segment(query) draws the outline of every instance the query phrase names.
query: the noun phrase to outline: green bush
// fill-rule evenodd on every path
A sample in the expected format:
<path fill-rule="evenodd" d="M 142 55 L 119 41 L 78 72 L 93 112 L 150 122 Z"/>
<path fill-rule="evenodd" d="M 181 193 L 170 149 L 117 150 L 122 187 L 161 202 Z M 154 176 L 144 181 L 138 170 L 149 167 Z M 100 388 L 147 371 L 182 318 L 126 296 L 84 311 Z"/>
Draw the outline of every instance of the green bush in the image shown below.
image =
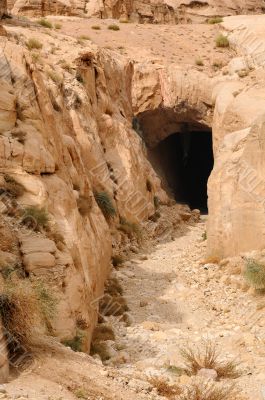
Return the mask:
<path fill-rule="evenodd" d="M 24 209 L 23 212 L 22 222 L 29 228 L 33 229 L 37 231 L 41 229 L 42 228 L 47 228 L 49 223 L 49 216 L 45 208 L 40 208 L 36 206 L 31 206 Z"/>
<path fill-rule="evenodd" d="M 228 48 L 230 45 L 228 38 L 222 34 L 219 34 L 216 39 L 216 46 L 222 48 Z"/>
<path fill-rule="evenodd" d="M 53 26 L 51 22 L 44 18 L 41 19 L 37 21 L 39 25 L 41 25 L 43 27 L 51 29 Z"/>
<path fill-rule="evenodd" d="M 265 289 L 265 266 L 262 264 L 252 259 L 248 259 L 246 263 L 245 271 L 244 272 L 244 276 L 246 280 L 250 285 L 256 289 L 261 289 L 261 290 Z"/>
<path fill-rule="evenodd" d="M 44 46 L 42 44 L 38 39 L 34 38 L 30 38 L 26 43 L 26 45 L 29 50 L 36 49 L 40 49 Z"/>
<path fill-rule="evenodd" d="M 81 352 L 83 347 L 83 343 L 84 333 L 82 330 L 77 330 L 76 336 L 74 338 L 62 341 L 62 345 L 63 344 L 68 347 L 70 347 L 73 351 L 77 352 Z"/>
<path fill-rule="evenodd" d="M 204 63 L 202 59 L 199 58 L 195 60 L 195 64 L 198 66 L 204 66 Z"/>
<path fill-rule="evenodd" d="M 118 31 L 120 30 L 120 27 L 119 26 L 115 24 L 112 24 L 108 26 L 108 28 L 109 30 Z"/>
<path fill-rule="evenodd" d="M 218 24 L 222 22 L 223 22 L 223 18 L 221 17 L 214 17 L 207 20 L 208 25 L 209 24 Z"/>
<path fill-rule="evenodd" d="M 95 199 L 99 207 L 104 215 L 107 219 L 115 217 L 116 213 L 116 211 L 112 200 L 109 194 L 105 191 L 100 191 L 102 192 L 96 192 L 94 193 Z"/>

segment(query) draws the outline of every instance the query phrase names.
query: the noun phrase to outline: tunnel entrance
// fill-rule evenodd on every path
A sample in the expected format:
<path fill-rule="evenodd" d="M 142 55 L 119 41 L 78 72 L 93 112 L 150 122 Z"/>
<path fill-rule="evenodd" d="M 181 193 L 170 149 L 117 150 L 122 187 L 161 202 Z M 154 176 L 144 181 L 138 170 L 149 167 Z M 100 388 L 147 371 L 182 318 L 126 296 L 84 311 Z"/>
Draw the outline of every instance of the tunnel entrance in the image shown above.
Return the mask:
<path fill-rule="evenodd" d="M 193 131 L 185 128 L 185 123 L 184 128 L 180 133 L 175 133 L 166 138 L 153 148 L 148 150 L 149 159 L 157 173 L 161 178 L 164 189 L 172 194 L 177 202 L 188 204 L 192 209 L 196 208 L 200 209 L 202 213 L 207 213 L 207 181 L 212 170 L 214 161 L 212 147 L 212 135 L 211 131 Z"/>

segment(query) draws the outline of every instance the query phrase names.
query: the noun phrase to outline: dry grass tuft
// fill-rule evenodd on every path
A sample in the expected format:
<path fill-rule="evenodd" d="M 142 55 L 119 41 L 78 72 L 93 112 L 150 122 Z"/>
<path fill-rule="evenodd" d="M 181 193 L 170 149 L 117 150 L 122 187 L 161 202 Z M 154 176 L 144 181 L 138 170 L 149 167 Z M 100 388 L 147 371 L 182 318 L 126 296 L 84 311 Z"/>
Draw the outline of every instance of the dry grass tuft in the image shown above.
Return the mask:
<path fill-rule="evenodd" d="M 246 262 L 246 268 L 245 266 L 244 276 L 247 282 L 253 287 L 257 290 L 264 290 L 265 288 L 265 266 L 262 264 L 253 259 L 248 259 Z"/>
<path fill-rule="evenodd" d="M 235 379 L 241 375 L 237 368 L 238 364 L 234 361 L 220 361 L 219 356 L 215 344 L 209 342 L 204 343 L 202 350 L 201 348 L 194 349 L 190 347 L 181 348 L 180 351 L 185 363 L 185 370 L 188 375 L 197 375 L 198 371 L 204 368 L 207 369 L 214 369 L 217 373 L 219 379 L 224 378 L 228 378 Z"/>
<path fill-rule="evenodd" d="M 26 45 L 29 50 L 35 49 L 40 50 L 43 46 L 42 44 L 38 39 L 34 38 L 30 38 L 27 42 Z"/>
<path fill-rule="evenodd" d="M 216 46 L 222 48 L 228 48 L 230 45 L 228 38 L 222 34 L 219 34 L 216 39 Z"/>
<path fill-rule="evenodd" d="M 180 386 L 175 384 L 173 385 L 169 385 L 168 382 L 163 379 L 158 377 L 153 377 L 155 378 L 151 378 L 149 381 L 157 390 L 158 394 L 161 396 L 163 396 L 169 399 L 174 399 L 183 392 Z"/>
<path fill-rule="evenodd" d="M 195 383 L 185 388 L 183 392 L 177 400 L 235 400 L 235 392 L 233 387 L 223 387 L 211 382 L 206 383 Z"/>

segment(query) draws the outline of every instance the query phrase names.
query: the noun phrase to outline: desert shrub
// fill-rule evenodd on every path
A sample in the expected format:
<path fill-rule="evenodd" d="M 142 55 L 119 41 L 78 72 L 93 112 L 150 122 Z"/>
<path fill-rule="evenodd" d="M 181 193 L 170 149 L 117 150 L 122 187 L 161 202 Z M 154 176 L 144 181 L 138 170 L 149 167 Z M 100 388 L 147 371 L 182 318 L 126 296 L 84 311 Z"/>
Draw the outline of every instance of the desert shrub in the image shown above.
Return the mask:
<path fill-rule="evenodd" d="M 114 267 L 117 267 L 121 265 L 122 263 L 123 265 L 124 260 L 122 256 L 118 255 L 113 255 L 112 258 L 112 263 Z"/>
<path fill-rule="evenodd" d="M 3 325 L 8 334 L 9 352 L 12 354 L 16 352 L 16 346 L 18 351 L 20 346 L 26 349 L 30 349 L 34 335 L 33 331 L 33 327 L 36 326 L 36 321 L 38 320 L 39 306 L 38 300 L 35 292 L 29 283 L 24 280 L 17 281 L 7 280 L 5 283 L 0 295 L 0 313 Z"/>
<path fill-rule="evenodd" d="M 77 200 L 77 205 L 79 212 L 82 216 L 86 216 L 89 215 L 90 211 L 91 211 L 93 203 L 91 195 L 90 197 L 80 196 Z"/>
<path fill-rule="evenodd" d="M 46 323 L 55 316 L 56 312 L 57 304 L 57 300 L 50 289 L 45 285 L 41 282 L 40 281 L 35 283 L 34 287 L 39 302 L 41 314 L 42 314 L 43 318 Z"/>
<path fill-rule="evenodd" d="M 208 24 L 218 24 L 222 22 L 223 22 L 223 18 L 221 17 L 220 17 L 216 16 L 218 17 L 209 18 L 207 21 Z"/>
<path fill-rule="evenodd" d="M 85 41 L 86 40 L 90 40 L 90 37 L 86 35 L 83 35 L 79 36 L 79 39 Z"/>
<path fill-rule="evenodd" d="M 136 239 L 140 241 L 142 238 L 142 232 L 140 227 L 139 224 L 131 222 L 121 217 L 120 220 L 120 225 L 119 223 L 118 229 L 126 234 L 130 237 L 136 237 Z"/>
<path fill-rule="evenodd" d="M 246 280 L 250 285 L 256 289 L 265 289 L 265 265 L 262 264 L 258 262 L 253 259 L 247 259 L 246 264 L 244 272 L 244 276 Z"/>
<path fill-rule="evenodd" d="M 207 240 L 207 233 L 205 230 L 202 235 L 202 239 L 203 241 Z"/>
<path fill-rule="evenodd" d="M 217 47 L 226 48 L 230 46 L 230 44 L 228 38 L 222 34 L 219 34 L 216 39 L 216 45 Z"/>
<path fill-rule="evenodd" d="M 26 45 L 29 50 L 36 49 L 40 49 L 44 46 L 42 44 L 38 39 L 34 38 L 30 38 L 26 43 Z"/>
<path fill-rule="evenodd" d="M 113 296 L 118 295 L 122 295 L 123 293 L 123 289 L 119 282 L 117 278 L 111 278 L 107 280 L 105 287 L 105 292 Z"/>
<path fill-rule="evenodd" d="M 78 388 L 80 389 L 76 389 L 74 392 L 74 395 L 79 399 L 83 399 L 87 400 L 89 397 L 87 396 L 89 396 L 86 390 L 82 388 Z"/>
<path fill-rule="evenodd" d="M 158 196 L 154 196 L 153 200 L 155 209 L 157 209 L 160 205 L 160 200 Z"/>
<path fill-rule="evenodd" d="M 171 385 L 165 380 L 161 378 L 157 377 L 154 377 L 149 380 L 149 382 L 157 389 L 157 393 L 161 396 L 163 396 L 170 399 L 176 399 L 176 396 L 180 395 L 182 391 L 181 387 L 179 385 L 175 384 Z"/>
<path fill-rule="evenodd" d="M 59 23 L 55 23 L 54 26 L 54 28 L 58 30 L 62 28 L 62 25 Z"/>
<path fill-rule="evenodd" d="M 112 24 L 108 26 L 108 28 L 109 30 L 118 31 L 120 30 L 120 27 L 119 26 L 115 24 Z"/>
<path fill-rule="evenodd" d="M 33 229 L 37 231 L 43 228 L 48 228 L 49 221 L 49 217 L 48 213 L 45 208 L 40 208 L 36 206 L 32 206 L 25 208 L 23 211 L 23 215 L 22 220 L 23 224 L 27 225 L 27 227 Z"/>
<path fill-rule="evenodd" d="M 47 70 L 47 74 L 50 79 L 55 83 L 61 83 L 62 81 L 62 76 L 57 73 L 53 71 L 49 70 L 48 72 Z"/>
<path fill-rule="evenodd" d="M 92 338 L 92 342 L 97 342 L 109 340 L 115 341 L 115 335 L 113 330 L 111 326 L 104 324 L 100 324 L 94 329 Z"/>
<path fill-rule="evenodd" d="M 76 334 L 74 338 L 66 340 L 63 340 L 62 343 L 63 344 L 67 347 L 70 347 L 73 351 L 77 352 L 81 352 L 82 350 L 83 344 L 83 340 L 85 335 L 83 331 L 78 329 Z"/>
<path fill-rule="evenodd" d="M 94 193 L 95 199 L 98 205 L 107 220 L 108 219 L 112 218 L 116 215 L 116 211 L 112 200 L 109 194 L 105 191 L 100 191 L 102 192 L 96 192 Z"/>
<path fill-rule="evenodd" d="M 146 181 L 146 187 L 147 191 L 152 192 L 152 184 L 150 180 L 148 178 Z"/>
<path fill-rule="evenodd" d="M 100 30 L 101 28 L 101 27 L 97 25 L 93 25 L 92 27 L 91 25 L 91 29 L 96 30 Z"/>
<path fill-rule="evenodd" d="M 204 63 L 202 59 L 199 58 L 195 60 L 195 64 L 198 66 L 204 66 Z"/>
<path fill-rule="evenodd" d="M 8 193 L 9 193 L 11 197 L 17 198 L 23 195 L 25 191 L 25 190 L 24 186 L 17 182 L 14 178 L 7 174 L 5 174 L 4 177 L 5 182 L 2 189 Z"/>
<path fill-rule="evenodd" d="M 39 25 L 41 25 L 43 27 L 51 29 L 53 26 L 51 22 L 44 18 L 41 19 L 37 21 Z"/>
<path fill-rule="evenodd" d="M 234 388 L 230 386 L 226 387 L 218 385 L 212 382 L 208 382 L 204 383 L 194 383 L 191 385 L 185 387 L 182 394 L 178 398 L 178 400 L 235 400 L 235 393 Z"/>
<path fill-rule="evenodd" d="M 181 348 L 180 352 L 184 360 L 186 373 L 191 376 L 197 374 L 199 370 L 204 369 L 214 369 L 217 373 L 218 379 L 223 378 L 229 378 L 233 379 L 239 377 L 240 373 L 237 368 L 238 364 L 234 361 L 222 361 L 219 359 L 219 355 L 214 344 L 210 342 L 205 342 L 201 348 L 194 349 L 190 347 Z"/>

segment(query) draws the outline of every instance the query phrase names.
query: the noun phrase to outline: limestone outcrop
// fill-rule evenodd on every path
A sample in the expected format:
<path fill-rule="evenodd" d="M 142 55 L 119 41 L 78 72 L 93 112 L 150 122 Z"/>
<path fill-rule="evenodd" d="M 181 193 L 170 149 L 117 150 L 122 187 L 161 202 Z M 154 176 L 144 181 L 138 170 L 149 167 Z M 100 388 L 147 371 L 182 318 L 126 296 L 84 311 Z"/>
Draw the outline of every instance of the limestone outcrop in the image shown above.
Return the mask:
<path fill-rule="evenodd" d="M 15 14 L 22 14 L 32 16 L 42 16 L 51 14 L 58 15 L 77 15 L 96 16 L 102 18 L 113 18 L 127 20 L 134 22 L 145 23 L 168 24 L 196 22 L 202 22 L 209 17 L 218 15 L 223 16 L 240 14 L 261 13 L 263 9 L 264 5 L 262 0 L 253 0 L 235 1 L 229 0 L 225 2 L 218 0 L 199 1 L 187 0 L 182 1 L 176 0 L 171 1 L 167 0 L 141 0 L 134 1 L 130 0 L 93 0 L 88 2 L 85 0 L 57 0 L 53 1 L 47 0 L 8 0 L 8 8 Z"/>
<path fill-rule="evenodd" d="M 154 195 L 167 202 L 167 197 L 160 187 L 160 181 L 146 159 L 142 140 L 131 127 L 132 109 L 130 100 L 131 82 L 133 70 L 132 63 L 122 57 L 114 59 L 109 51 L 100 51 L 93 45 L 81 46 L 73 39 L 55 38 L 60 54 L 51 51 L 45 31 L 38 33 L 38 41 L 43 47 L 37 58 L 22 45 L 7 37 L 0 37 L 0 68 L 1 72 L 0 87 L 0 167 L 2 183 L 5 175 L 25 188 L 13 204 L 1 198 L 1 212 L 14 216 L 13 236 L 19 231 L 17 250 L 22 256 L 23 268 L 33 281 L 41 279 L 53 292 L 58 302 L 58 315 L 51 323 L 52 332 L 63 340 L 75 337 L 81 325 L 84 332 L 85 350 L 89 347 L 91 335 L 97 319 L 97 301 L 103 293 L 104 283 L 109 271 L 112 248 L 110 231 L 115 221 L 107 221 L 100 210 L 94 196 L 96 192 L 106 192 L 113 203 L 117 216 L 132 222 L 140 222 L 155 212 Z M 50 231 L 36 233 L 23 227 L 23 210 L 27 207 L 45 208 L 48 212 Z M 24 43 L 29 43 L 35 38 L 31 29 L 23 29 Z M 8 35 L 18 34 L 20 29 L 8 27 Z M 147 189 L 147 177 L 152 187 Z"/>

